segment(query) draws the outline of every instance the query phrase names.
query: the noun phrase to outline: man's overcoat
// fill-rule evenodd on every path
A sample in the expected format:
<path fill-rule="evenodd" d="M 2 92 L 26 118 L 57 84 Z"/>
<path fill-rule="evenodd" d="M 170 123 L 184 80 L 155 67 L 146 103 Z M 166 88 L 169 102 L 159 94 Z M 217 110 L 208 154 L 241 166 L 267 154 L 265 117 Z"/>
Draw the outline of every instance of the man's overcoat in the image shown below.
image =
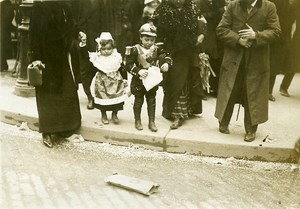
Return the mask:
<path fill-rule="evenodd" d="M 221 121 L 224 115 L 225 110 L 232 92 L 238 70 L 243 59 L 244 66 L 246 73 L 245 77 L 246 95 L 249 102 L 249 108 L 252 126 L 253 125 L 262 123 L 268 120 L 268 101 L 269 79 L 269 44 L 279 39 L 281 32 L 275 5 L 273 3 L 266 0 L 258 0 L 255 6 L 249 14 L 246 9 L 242 9 L 239 1 L 234 1 L 229 4 L 217 28 L 217 36 L 224 44 L 224 55 L 221 68 L 218 95 L 215 116 Z M 248 24 L 256 33 L 256 37 L 251 47 L 247 49 L 238 44 L 239 36 L 238 31 L 242 29 L 246 29 Z"/>

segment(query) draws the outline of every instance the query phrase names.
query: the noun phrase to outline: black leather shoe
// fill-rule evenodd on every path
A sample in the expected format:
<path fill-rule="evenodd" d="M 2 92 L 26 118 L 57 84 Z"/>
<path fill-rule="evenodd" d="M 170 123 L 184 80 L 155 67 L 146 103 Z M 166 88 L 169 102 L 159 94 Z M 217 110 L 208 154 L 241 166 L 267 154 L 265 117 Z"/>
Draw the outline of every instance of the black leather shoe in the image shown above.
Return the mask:
<path fill-rule="evenodd" d="M 247 132 L 245 136 L 244 141 L 249 142 L 251 142 L 255 140 L 256 136 L 256 132 Z"/>
<path fill-rule="evenodd" d="M 230 132 L 228 126 L 229 125 L 223 125 L 219 124 L 219 132 L 220 132 L 224 134 L 230 134 Z"/>
<path fill-rule="evenodd" d="M 44 134 L 43 137 L 43 144 L 48 147 L 51 148 L 53 147 L 52 139 L 50 134 Z"/>
<path fill-rule="evenodd" d="M 93 99 L 89 99 L 88 102 L 87 109 L 92 110 L 90 109 L 94 109 L 94 103 Z"/>
<path fill-rule="evenodd" d="M 275 97 L 271 94 L 269 94 L 269 100 L 274 102 L 275 101 L 276 101 Z"/>
<path fill-rule="evenodd" d="M 178 129 L 181 125 L 182 127 L 183 119 L 179 118 L 175 118 L 173 122 L 170 127 L 172 129 Z"/>
<path fill-rule="evenodd" d="M 290 95 L 286 89 L 279 88 L 281 89 L 279 90 L 281 95 L 285 96 L 286 97 L 290 97 Z"/>

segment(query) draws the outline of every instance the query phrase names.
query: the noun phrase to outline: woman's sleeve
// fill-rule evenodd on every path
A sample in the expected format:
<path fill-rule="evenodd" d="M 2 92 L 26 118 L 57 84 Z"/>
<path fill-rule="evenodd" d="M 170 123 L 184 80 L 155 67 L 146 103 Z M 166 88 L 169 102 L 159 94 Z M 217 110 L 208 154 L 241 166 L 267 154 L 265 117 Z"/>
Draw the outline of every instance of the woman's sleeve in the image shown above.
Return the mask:
<path fill-rule="evenodd" d="M 41 2 L 35 2 L 32 9 L 32 15 L 30 20 L 29 33 L 29 44 L 28 57 L 30 62 L 37 60 L 41 60 L 42 59 L 41 55 L 42 35 L 44 32 L 42 32 L 42 26 L 41 22 L 43 17 L 42 16 L 43 10 L 42 12 L 42 7 Z"/>
<path fill-rule="evenodd" d="M 158 57 L 159 63 L 160 66 L 164 64 L 165 63 L 169 64 L 169 66 L 172 66 L 173 62 L 172 58 L 171 57 L 170 53 L 169 53 L 165 50 L 163 46 L 159 46 L 157 50 Z"/>

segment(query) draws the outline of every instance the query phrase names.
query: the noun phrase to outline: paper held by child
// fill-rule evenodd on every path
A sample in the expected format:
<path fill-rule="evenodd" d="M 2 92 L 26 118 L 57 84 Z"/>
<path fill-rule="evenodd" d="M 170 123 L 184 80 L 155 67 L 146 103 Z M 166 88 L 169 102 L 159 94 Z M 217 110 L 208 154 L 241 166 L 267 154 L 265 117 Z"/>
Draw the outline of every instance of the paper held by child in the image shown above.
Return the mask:
<path fill-rule="evenodd" d="M 148 73 L 147 77 L 143 78 L 142 79 L 143 84 L 146 90 L 148 91 L 159 84 L 163 79 L 162 74 L 159 68 L 155 66 L 152 66 L 148 68 Z"/>

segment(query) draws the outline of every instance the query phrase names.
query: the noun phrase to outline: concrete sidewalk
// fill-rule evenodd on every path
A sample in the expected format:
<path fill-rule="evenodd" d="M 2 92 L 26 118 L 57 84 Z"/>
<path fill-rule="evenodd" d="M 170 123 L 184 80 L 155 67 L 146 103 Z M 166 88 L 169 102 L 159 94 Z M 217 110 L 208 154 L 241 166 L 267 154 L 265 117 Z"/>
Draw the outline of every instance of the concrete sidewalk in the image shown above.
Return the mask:
<path fill-rule="evenodd" d="M 124 110 L 119 113 L 120 125 L 111 124 L 105 125 L 101 124 L 100 115 L 100 111 L 96 109 L 92 110 L 86 110 L 87 100 L 81 85 L 78 92 L 80 99 L 82 118 L 82 127 L 78 132 L 87 140 L 102 142 L 125 146 L 132 144 L 154 150 L 179 153 L 188 153 L 206 156 L 223 157 L 233 157 L 242 159 L 283 162 L 297 162 L 298 160 L 294 147 L 295 143 L 300 136 L 300 125 L 299 121 L 300 111 L 300 91 L 299 87 L 300 79 L 300 75 L 295 76 L 289 91 L 292 96 L 288 98 L 281 96 L 278 91 L 280 83 L 283 75 L 279 75 L 274 90 L 274 95 L 277 99 L 276 102 L 270 102 L 269 109 L 269 121 L 259 126 L 257 134 L 257 138 L 254 142 L 248 143 L 243 141 L 244 134 L 243 119 L 243 108 L 241 108 L 240 115 L 236 122 L 237 109 L 237 105 L 230 126 L 231 134 L 227 135 L 219 133 L 217 120 L 214 116 L 214 112 L 216 99 L 209 97 L 207 101 L 203 101 L 203 113 L 199 116 L 193 118 L 185 122 L 182 127 L 176 130 L 170 130 L 169 126 L 172 123 L 161 116 L 163 94 L 161 89 L 158 90 L 157 100 L 156 123 L 159 130 L 155 134 L 148 129 L 148 118 L 146 110 L 146 104 L 144 104 L 142 115 L 143 131 L 139 131 L 134 128 L 134 123 L 132 107 L 133 105 L 133 96 L 128 98 L 125 103 Z M 38 130 L 38 125 L 37 112 L 35 98 L 26 98 L 14 95 L 14 92 L 16 79 L 11 77 L 11 72 L 1 72 L 0 81 L 0 101 L 1 121 L 6 123 L 19 125 L 23 122 L 27 122 L 29 127 L 34 130 Z M 110 113 L 108 115 L 110 119 Z"/>

